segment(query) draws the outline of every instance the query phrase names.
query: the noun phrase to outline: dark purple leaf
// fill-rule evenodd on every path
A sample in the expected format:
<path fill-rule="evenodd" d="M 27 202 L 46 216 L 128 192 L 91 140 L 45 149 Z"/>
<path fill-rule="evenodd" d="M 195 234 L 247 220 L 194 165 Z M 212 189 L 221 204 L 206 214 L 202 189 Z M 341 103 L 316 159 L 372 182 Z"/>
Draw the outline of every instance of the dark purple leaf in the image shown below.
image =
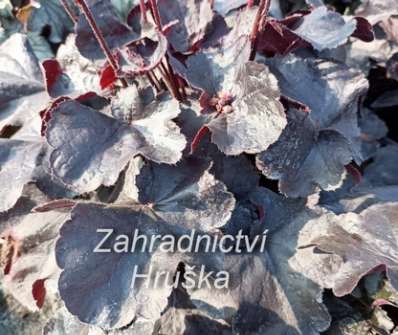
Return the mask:
<path fill-rule="evenodd" d="M 276 55 L 285 55 L 297 49 L 302 48 L 309 47 L 310 43 L 306 41 L 282 23 L 276 20 L 270 19 L 272 20 L 267 21 L 265 25 L 259 33 L 257 41 L 257 49 L 267 55 L 273 56 Z"/>
<path fill-rule="evenodd" d="M 354 185 L 350 179 L 347 179 L 341 188 L 335 192 L 323 192 L 320 200 L 320 204 L 338 214 L 353 212 L 359 213 L 373 205 L 398 201 L 398 179 L 395 170 L 395 163 L 398 156 L 398 150 L 396 145 L 389 145 L 378 150 L 372 157 L 372 162 L 364 168 L 362 180 L 359 184 Z"/>
<path fill-rule="evenodd" d="M 59 0 L 38 0 L 37 5 L 32 7 L 32 11 L 29 16 L 27 23 L 27 29 L 30 31 L 35 31 L 40 35 L 47 26 L 50 32 L 48 39 L 53 43 L 60 43 L 65 37 L 68 33 L 72 31 L 73 26 L 72 22 Z M 71 2 L 71 0 L 66 0 Z"/>
<path fill-rule="evenodd" d="M 382 186 L 398 186 L 398 177 L 396 173 L 395 163 L 398 158 L 398 146 L 394 144 L 382 148 L 377 152 L 373 159 L 373 162 L 366 167 L 364 177 L 366 181 L 370 183 L 373 187 Z"/>
<path fill-rule="evenodd" d="M 398 53 L 396 53 L 388 60 L 387 64 L 387 68 L 388 74 L 389 77 L 398 81 Z"/>
<path fill-rule="evenodd" d="M 187 270 L 191 266 L 197 266 L 193 271 L 199 271 L 200 265 L 205 264 L 207 271 L 223 270 L 230 273 L 230 285 L 228 289 L 210 289 L 205 287 L 188 289 L 193 305 L 208 317 L 222 322 L 231 327 L 234 333 L 251 334 L 257 333 L 266 334 L 318 334 L 329 327 L 330 319 L 326 307 L 321 303 L 322 287 L 308 279 L 306 274 L 309 269 L 309 264 L 305 262 L 300 263 L 295 260 L 297 240 L 300 230 L 309 219 L 317 217 L 316 213 L 304 209 L 301 201 L 289 201 L 265 189 L 256 189 L 251 196 L 252 200 L 266 208 L 266 217 L 260 230 L 252 233 L 261 237 L 265 229 L 267 238 L 265 248 L 262 252 L 259 241 L 254 253 L 247 251 L 243 242 L 242 251 L 223 254 L 213 254 L 211 258 L 198 254 L 185 261 Z"/>
<path fill-rule="evenodd" d="M 386 91 L 380 96 L 372 103 L 371 107 L 377 110 L 377 109 L 382 108 L 386 108 L 393 107 L 398 105 L 398 88 L 394 90 Z"/>
<path fill-rule="evenodd" d="M 140 273 L 148 272 L 149 265 L 155 271 L 162 271 L 171 272 L 170 282 L 177 266 L 176 259 L 170 255 L 158 253 L 151 254 L 147 252 L 125 253 L 99 253 L 93 252 L 105 235 L 97 229 L 114 229 L 115 234 L 132 236 L 135 229 L 149 238 L 153 235 L 173 233 L 169 225 L 162 221 L 155 221 L 149 214 L 147 210 L 134 209 L 134 207 L 107 207 L 97 204 L 79 204 L 73 209 L 71 221 L 66 223 L 61 230 L 61 237 L 57 243 L 57 262 L 62 271 L 59 281 L 59 290 L 62 298 L 69 312 L 78 317 L 81 321 L 108 329 L 113 328 L 119 328 L 128 324 L 138 315 L 149 320 L 156 320 L 167 303 L 167 298 L 171 291 L 171 287 L 160 285 L 156 288 L 146 286 L 145 280 L 137 278 L 134 287 L 132 281 L 134 266 L 138 266 Z M 116 244 L 115 236 L 102 247 L 111 248 Z"/>
<path fill-rule="evenodd" d="M 113 49 L 121 47 L 125 44 L 139 38 L 139 34 L 129 27 L 126 23 L 122 23 L 119 19 L 114 6 L 109 0 L 89 0 L 87 2 L 99 28 L 103 35 L 110 49 Z M 76 29 L 76 45 L 82 56 L 91 59 L 102 59 L 105 57 L 93 33 L 91 28 L 83 14 L 80 14 Z"/>
<path fill-rule="evenodd" d="M 327 61 L 318 61 L 311 59 L 300 60 L 295 57 L 291 56 L 287 59 L 270 61 L 270 66 L 279 81 L 282 93 L 309 106 L 311 113 L 301 112 L 293 109 L 289 110 L 289 122 L 280 139 L 266 151 L 258 156 L 257 163 L 260 170 L 270 178 L 280 180 L 280 189 L 284 194 L 295 197 L 308 195 L 314 192 L 318 186 L 324 189 L 332 189 L 339 186 L 346 165 L 350 163 L 352 159 L 360 159 L 360 134 L 357 118 L 358 99 L 366 92 L 367 82 L 363 75 L 340 64 Z"/>
<path fill-rule="evenodd" d="M 377 114 L 368 109 L 364 108 L 360 112 L 359 125 L 361 130 L 362 148 L 362 156 L 364 160 L 366 160 L 374 156 L 381 145 L 381 140 L 387 136 L 388 132 L 388 128 L 385 122 L 378 117 Z"/>
<path fill-rule="evenodd" d="M 184 65 L 175 60 L 172 64 L 177 72 L 181 75 L 194 87 L 206 92 L 210 97 L 226 89 L 225 85 L 231 85 L 235 71 L 249 59 L 250 49 L 250 44 L 247 36 L 242 36 L 232 44 L 228 45 L 223 45 L 219 48 L 210 48 L 197 53 L 187 59 Z"/>
<path fill-rule="evenodd" d="M 158 217 L 169 223 L 198 230 L 210 231 L 223 226 L 229 219 L 235 204 L 232 194 L 228 192 L 224 184 L 215 179 L 209 172 L 210 166 L 206 161 L 194 158 L 190 158 L 180 163 L 176 166 L 149 164 L 143 167 L 136 179 L 136 186 L 138 189 L 138 202 L 149 205 L 155 211 Z"/>
<path fill-rule="evenodd" d="M 110 186 L 116 182 L 120 172 L 134 156 L 140 153 L 152 161 L 174 164 L 181 158 L 181 152 L 186 144 L 184 137 L 180 133 L 178 127 L 171 121 L 181 112 L 177 102 L 169 99 L 151 102 L 153 103 L 137 111 L 131 110 L 130 122 L 125 122 L 102 113 L 71 100 L 62 103 L 52 111 L 52 116 L 46 131 L 46 138 L 50 148 L 50 167 L 53 174 L 71 188 L 81 193 L 95 190 L 102 184 Z M 133 90 L 134 86 L 126 89 Z"/>

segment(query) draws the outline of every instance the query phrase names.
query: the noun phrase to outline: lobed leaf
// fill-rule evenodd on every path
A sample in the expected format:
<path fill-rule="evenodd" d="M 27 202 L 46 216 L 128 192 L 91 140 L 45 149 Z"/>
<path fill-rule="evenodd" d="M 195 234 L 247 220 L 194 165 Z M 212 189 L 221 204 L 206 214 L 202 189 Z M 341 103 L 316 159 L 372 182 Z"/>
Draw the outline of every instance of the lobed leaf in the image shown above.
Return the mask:
<path fill-rule="evenodd" d="M 109 186 L 115 183 L 121 171 L 135 155 L 140 154 L 156 162 L 174 164 L 181 158 L 181 152 L 184 148 L 186 143 L 178 128 L 171 120 L 179 114 L 178 102 L 168 99 L 164 99 L 160 101 L 154 101 L 138 114 L 132 116 L 131 123 L 127 123 L 85 106 L 76 101 L 70 100 L 60 104 L 52 112 L 52 117 L 47 127 L 46 138 L 50 148 L 49 162 L 52 173 L 65 184 L 80 193 L 92 191 L 103 185 Z"/>

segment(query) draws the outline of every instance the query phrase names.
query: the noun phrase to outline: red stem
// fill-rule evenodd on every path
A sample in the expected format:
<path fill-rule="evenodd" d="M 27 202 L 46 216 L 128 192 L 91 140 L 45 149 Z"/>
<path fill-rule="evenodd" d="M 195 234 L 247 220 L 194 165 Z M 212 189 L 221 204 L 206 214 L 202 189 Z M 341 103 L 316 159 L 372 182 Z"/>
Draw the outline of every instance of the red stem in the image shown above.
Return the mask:
<path fill-rule="evenodd" d="M 156 0 L 149 0 L 153 16 L 158 29 L 159 29 L 160 32 L 162 32 L 162 26 L 160 16 L 157 5 Z"/>
<path fill-rule="evenodd" d="M 151 74 L 151 72 L 147 72 L 146 75 L 152 86 L 154 86 L 158 94 L 159 93 L 161 92 L 161 88 L 158 84 L 154 79 Z"/>
<path fill-rule="evenodd" d="M 173 79 L 172 79 L 167 71 L 167 70 L 163 63 L 160 63 L 159 69 L 162 75 L 166 85 L 173 96 L 176 99 L 180 101 L 181 101 L 181 97 Z"/>
<path fill-rule="evenodd" d="M 185 83 L 183 79 L 181 77 L 177 76 L 177 79 L 179 87 L 180 87 L 183 98 L 184 99 L 186 99 L 187 95 L 187 92 L 185 88 Z"/>
<path fill-rule="evenodd" d="M 75 14 L 71 8 L 70 7 L 66 0 L 60 0 L 60 1 L 66 12 L 74 24 L 76 24 L 78 20 L 77 16 Z"/>
<path fill-rule="evenodd" d="M 191 156 L 196 150 L 204 136 L 210 132 L 210 130 L 207 125 L 205 125 L 201 127 L 196 134 L 191 144 L 190 152 Z"/>
<path fill-rule="evenodd" d="M 95 36 L 98 42 L 108 61 L 111 66 L 116 74 L 120 73 L 119 72 L 119 68 L 118 63 L 115 58 L 110 49 L 103 35 L 96 22 L 94 17 L 85 0 L 75 0 L 82 10 Z M 128 87 L 127 82 L 124 78 L 120 78 L 123 87 Z"/>
<path fill-rule="evenodd" d="M 146 8 L 145 0 L 140 0 L 140 8 L 142 19 L 144 23 L 147 23 L 148 19 L 147 21 Z"/>
<path fill-rule="evenodd" d="M 180 87 L 180 82 L 174 72 L 173 69 L 170 64 L 168 55 L 166 53 L 165 60 L 167 61 L 165 61 L 168 71 L 170 78 L 173 82 L 173 84 L 176 88 L 179 93 Z"/>
<path fill-rule="evenodd" d="M 249 60 L 254 60 L 256 53 L 256 49 L 257 35 L 259 30 L 260 24 L 262 17 L 267 17 L 270 6 L 270 0 L 260 0 L 260 2 L 259 6 L 253 26 L 250 36 L 251 43 L 252 47 L 252 51 Z"/>
<path fill-rule="evenodd" d="M 160 70 L 163 75 L 166 84 L 171 91 L 172 94 L 177 100 L 181 100 L 181 96 L 179 92 L 179 83 L 169 63 L 167 55 L 165 57 L 166 67 L 161 62 Z M 149 0 L 152 15 L 159 31 L 161 33 L 163 32 L 160 14 L 158 9 L 156 0 Z"/>
<path fill-rule="evenodd" d="M 163 82 L 162 84 L 162 81 L 158 79 L 154 70 L 150 71 L 149 72 L 151 76 L 155 82 L 155 84 L 159 87 L 160 91 L 161 91 L 166 88 L 164 84 Z"/>

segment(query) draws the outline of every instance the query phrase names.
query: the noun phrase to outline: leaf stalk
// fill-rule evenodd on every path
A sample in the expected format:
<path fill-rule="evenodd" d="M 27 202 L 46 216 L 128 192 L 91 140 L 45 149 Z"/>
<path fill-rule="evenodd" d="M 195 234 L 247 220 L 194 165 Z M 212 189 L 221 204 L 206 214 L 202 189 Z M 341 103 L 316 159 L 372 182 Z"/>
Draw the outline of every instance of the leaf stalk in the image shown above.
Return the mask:
<path fill-rule="evenodd" d="M 262 18 L 266 18 L 268 14 L 271 2 L 270 0 L 260 0 L 260 2 L 259 6 L 253 26 L 250 36 L 251 44 L 251 52 L 249 60 L 252 61 L 255 59 L 256 51 L 257 37 L 260 26 L 260 21 L 261 23 Z"/>
<path fill-rule="evenodd" d="M 74 0 L 81 9 L 87 20 L 98 42 L 108 61 L 110 65 L 116 74 L 120 73 L 119 72 L 119 68 L 118 63 L 115 58 L 110 49 L 100 29 L 99 28 L 91 11 L 85 0 Z M 125 78 L 119 78 L 124 88 L 128 86 L 127 82 Z"/>

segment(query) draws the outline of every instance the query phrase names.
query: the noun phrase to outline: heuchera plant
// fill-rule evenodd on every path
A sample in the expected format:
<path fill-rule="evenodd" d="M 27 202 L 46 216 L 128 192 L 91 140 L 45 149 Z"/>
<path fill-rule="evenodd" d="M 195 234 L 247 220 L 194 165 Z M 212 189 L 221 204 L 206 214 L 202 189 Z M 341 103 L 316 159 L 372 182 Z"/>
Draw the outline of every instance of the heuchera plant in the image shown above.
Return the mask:
<path fill-rule="evenodd" d="M 386 139 L 388 128 L 373 110 L 398 105 L 393 93 L 383 92 L 369 105 L 369 66 L 377 63 L 390 82 L 397 79 L 397 23 L 394 0 L 386 7 L 380 1 L 364 0 L 352 15 L 342 15 L 321 1 L 297 2 L 296 7 L 283 0 L 6 0 L 0 1 L 0 252 L 2 279 L 0 289 L 30 311 L 41 311 L 28 330 L 17 324 L 12 312 L 0 310 L 1 319 L 8 317 L 5 333 L 58 335 L 75 334 L 169 334 L 210 334 L 317 335 L 346 323 L 345 314 L 357 328 L 358 304 L 364 304 L 375 313 L 384 305 L 396 306 L 398 302 L 367 296 L 365 302 L 354 289 L 367 290 L 366 280 L 378 280 L 392 297 L 398 288 L 398 181 L 396 171 L 398 144 Z M 240 234 L 254 246 L 239 252 L 153 253 L 94 253 L 105 229 L 131 236 L 136 230 L 148 237 L 159 234 L 177 238 L 194 231 L 214 237 Z M 133 267 L 138 264 L 144 269 L 166 273 L 170 280 L 190 269 L 195 272 L 204 265 L 209 272 L 226 271 L 231 276 L 229 289 L 218 290 L 213 287 L 187 288 L 180 283 L 148 288 L 146 277 L 133 285 Z M 259 234 L 268 237 L 261 250 L 254 241 Z"/>

